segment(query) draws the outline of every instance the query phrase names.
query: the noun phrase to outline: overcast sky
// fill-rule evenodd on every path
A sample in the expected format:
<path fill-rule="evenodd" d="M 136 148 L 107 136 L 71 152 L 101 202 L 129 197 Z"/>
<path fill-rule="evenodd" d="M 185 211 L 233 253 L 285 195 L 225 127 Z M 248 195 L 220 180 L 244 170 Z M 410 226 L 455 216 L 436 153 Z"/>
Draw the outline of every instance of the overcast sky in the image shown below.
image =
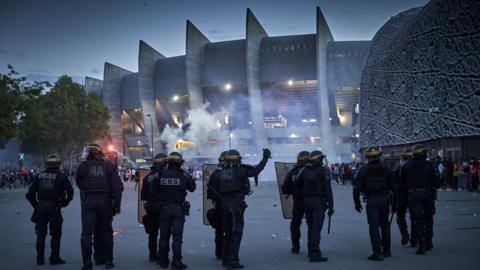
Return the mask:
<path fill-rule="evenodd" d="M 0 71 L 4 73 L 7 64 L 12 64 L 19 71 L 35 79 L 47 79 L 66 74 L 80 78 L 86 75 L 102 79 L 103 73 L 103 63 L 107 61 L 133 71 L 137 71 L 138 53 L 138 45 L 140 38 L 167 57 L 185 54 L 185 30 L 186 20 L 190 19 L 211 41 L 219 41 L 245 38 L 245 22 L 246 8 L 250 7 L 270 36 L 303 34 L 315 32 L 315 7 L 320 5 L 335 40 L 370 40 L 378 29 L 392 16 L 404 10 L 426 4 L 428 0 L 240 0 L 107 0 L 0 0 Z"/>

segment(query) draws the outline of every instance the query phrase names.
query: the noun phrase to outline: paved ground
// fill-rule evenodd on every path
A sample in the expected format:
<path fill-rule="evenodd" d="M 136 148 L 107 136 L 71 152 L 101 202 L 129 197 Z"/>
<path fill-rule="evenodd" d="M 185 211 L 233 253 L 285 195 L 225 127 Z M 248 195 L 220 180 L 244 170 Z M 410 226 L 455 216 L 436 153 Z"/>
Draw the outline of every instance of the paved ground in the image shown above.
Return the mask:
<path fill-rule="evenodd" d="M 282 219 L 277 189 L 272 181 L 260 184 L 248 201 L 244 239 L 241 248 L 241 260 L 248 269 L 311 269 L 316 266 L 325 269 L 420 269 L 477 269 L 480 264 L 480 195 L 464 192 L 440 192 L 435 223 L 434 251 L 425 256 L 414 255 L 414 250 L 399 244 L 400 240 L 397 225 L 392 223 L 393 257 L 381 263 L 368 261 L 364 258 L 371 253 L 365 214 L 358 214 L 354 211 L 351 196 L 351 187 L 334 185 L 334 196 L 336 203 L 336 210 L 332 223 L 332 232 L 328 235 L 323 230 L 322 251 L 330 260 L 325 263 L 312 264 L 307 262 L 305 240 L 299 255 L 290 254 L 289 221 Z M 29 269 L 35 266 L 34 226 L 30 221 L 31 207 L 24 198 L 25 190 L 19 191 L 0 191 L 0 269 Z M 157 269 L 156 265 L 147 262 L 146 236 L 143 227 L 136 222 L 136 205 L 137 195 L 132 186 L 127 185 L 123 201 L 123 213 L 114 220 L 115 238 L 115 257 L 116 269 Z M 187 219 L 184 237 L 184 262 L 192 269 L 223 269 L 213 256 L 213 230 L 201 224 L 201 190 L 197 190 L 194 194 L 188 195 L 192 205 L 192 215 Z M 80 206 L 77 194 L 69 207 L 63 210 L 64 220 L 61 255 L 68 263 L 63 266 L 44 265 L 40 269 L 81 269 L 80 236 L 81 227 L 80 218 Z"/>

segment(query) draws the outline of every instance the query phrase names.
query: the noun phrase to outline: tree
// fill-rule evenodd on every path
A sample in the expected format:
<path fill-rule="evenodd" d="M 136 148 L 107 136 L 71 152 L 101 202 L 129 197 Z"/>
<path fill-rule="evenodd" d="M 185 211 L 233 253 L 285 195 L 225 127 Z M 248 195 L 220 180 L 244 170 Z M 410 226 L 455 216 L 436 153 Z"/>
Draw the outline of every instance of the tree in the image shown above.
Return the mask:
<path fill-rule="evenodd" d="M 34 83 L 27 81 L 25 77 L 21 77 L 14 69 L 11 65 L 8 65 L 8 73 L 4 74 L 0 74 L 0 98 L 1 102 L 0 111 L 0 149 L 3 149 L 8 140 L 18 135 L 18 127 L 25 115 L 26 108 L 36 100 L 44 89 L 49 86 L 47 82 L 34 82 Z"/>
<path fill-rule="evenodd" d="M 35 103 L 28 107 L 23 125 L 22 140 L 25 152 L 44 156 L 49 152 L 58 152 L 71 167 L 73 158 L 81 152 L 85 143 L 104 138 L 108 133 L 108 121 L 110 117 L 108 110 L 95 93 L 86 94 L 84 87 L 73 81 L 71 77 L 64 75 L 59 78 L 50 90 L 39 98 Z"/>

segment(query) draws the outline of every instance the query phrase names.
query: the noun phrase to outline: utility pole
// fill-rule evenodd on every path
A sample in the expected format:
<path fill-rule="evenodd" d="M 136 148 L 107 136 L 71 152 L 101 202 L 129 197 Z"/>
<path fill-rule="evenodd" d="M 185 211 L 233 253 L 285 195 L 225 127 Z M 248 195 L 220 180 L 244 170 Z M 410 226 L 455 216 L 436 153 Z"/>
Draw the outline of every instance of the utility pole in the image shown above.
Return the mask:
<path fill-rule="evenodd" d="M 149 114 L 145 115 L 150 119 L 151 127 L 151 153 L 152 161 L 153 159 L 154 152 L 153 137 L 153 123 L 152 116 Z"/>

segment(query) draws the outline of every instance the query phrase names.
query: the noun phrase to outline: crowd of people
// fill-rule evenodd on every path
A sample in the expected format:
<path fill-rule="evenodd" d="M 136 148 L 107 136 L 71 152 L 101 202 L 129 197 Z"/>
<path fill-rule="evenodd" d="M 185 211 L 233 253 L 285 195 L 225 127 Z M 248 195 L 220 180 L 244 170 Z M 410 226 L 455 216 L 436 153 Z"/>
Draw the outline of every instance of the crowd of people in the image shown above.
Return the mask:
<path fill-rule="evenodd" d="M 473 159 L 468 159 L 462 160 L 455 162 L 450 159 L 437 157 L 436 162 L 437 170 L 441 179 L 443 184 L 441 189 L 448 191 L 456 190 L 460 191 L 464 190 L 473 191 L 480 191 L 480 187 L 479 183 L 480 177 L 480 165 L 478 160 Z"/>
<path fill-rule="evenodd" d="M 0 190 L 10 190 L 20 188 L 25 188 L 29 186 L 34 176 L 38 174 L 37 170 L 26 171 L 25 170 L 4 169 L 0 171 Z"/>

